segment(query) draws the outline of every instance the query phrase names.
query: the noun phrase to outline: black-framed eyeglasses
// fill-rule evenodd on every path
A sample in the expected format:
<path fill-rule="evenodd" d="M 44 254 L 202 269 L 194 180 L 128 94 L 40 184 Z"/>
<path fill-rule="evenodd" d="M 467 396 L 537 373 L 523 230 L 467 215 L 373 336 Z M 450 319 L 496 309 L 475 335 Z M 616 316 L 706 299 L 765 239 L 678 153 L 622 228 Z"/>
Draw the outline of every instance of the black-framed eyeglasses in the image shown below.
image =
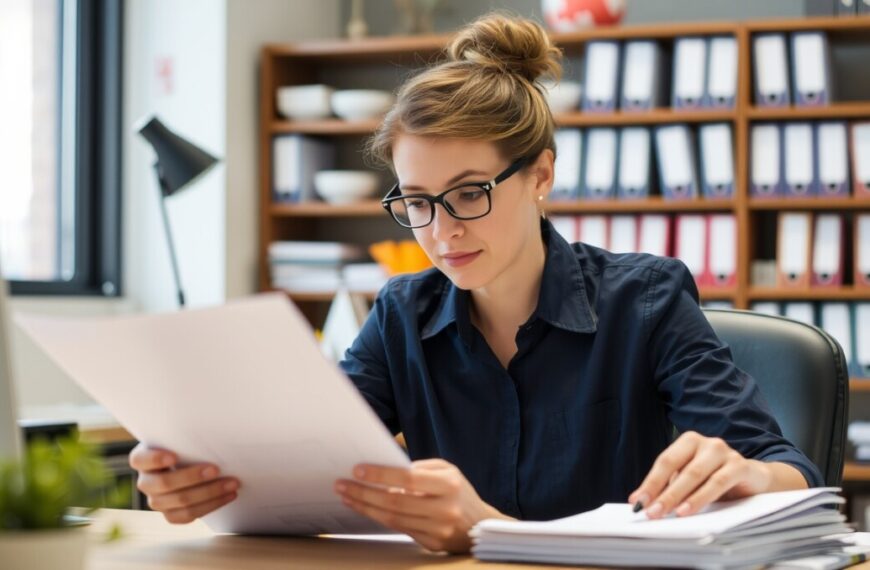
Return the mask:
<path fill-rule="evenodd" d="M 434 196 L 426 194 L 410 194 L 402 195 L 397 182 L 382 200 L 382 205 L 391 215 L 397 223 L 404 227 L 415 229 L 429 225 L 434 219 L 436 204 L 441 204 L 445 211 L 454 218 L 462 220 L 472 220 L 486 216 L 491 210 L 491 191 L 498 185 L 520 170 L 528 162 L 526 157 L 517 160 L 488 182 L 466 182 Z"/>

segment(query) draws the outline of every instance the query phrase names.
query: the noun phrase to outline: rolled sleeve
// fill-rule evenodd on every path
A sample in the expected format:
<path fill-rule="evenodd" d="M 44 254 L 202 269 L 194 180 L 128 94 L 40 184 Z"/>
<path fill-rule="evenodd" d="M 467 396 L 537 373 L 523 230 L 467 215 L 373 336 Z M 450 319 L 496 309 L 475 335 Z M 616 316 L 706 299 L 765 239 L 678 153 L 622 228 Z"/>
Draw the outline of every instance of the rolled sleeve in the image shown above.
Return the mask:
<path fill-rule="evenodd" d="M 691 275 L 683 263 L 674 259 L 663 259 L 652 273 L 645 315 L 654 381 L 668 408 L 669 419 L 680 432 L 692 430 L 709 437 L 720 437 L 746 458 L 787 463 L 798 469 L 804 476 L 810 486 L 823 485 L 819 469 L 783 435 L 754 379 L 733 364 L 730 350 L 717 336 L 698 305 L 698 293 Z"/>

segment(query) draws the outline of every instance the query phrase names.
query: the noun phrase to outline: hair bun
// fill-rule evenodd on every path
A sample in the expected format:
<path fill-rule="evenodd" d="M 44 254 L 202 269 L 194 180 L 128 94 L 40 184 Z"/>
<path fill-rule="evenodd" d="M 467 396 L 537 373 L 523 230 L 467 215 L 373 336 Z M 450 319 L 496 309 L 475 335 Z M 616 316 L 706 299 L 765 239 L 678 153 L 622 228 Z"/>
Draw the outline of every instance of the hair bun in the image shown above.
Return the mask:
<path fill-rule="evenodd" d="M 561 77 L 562 67 L 561 63 L 562 53 L 552 42 L 543 28 L 535 22 L 527 19 L 496 14 L 491 14 L 482 17 L 471 24 L 464 27 L 451 42 L 446 50 L 451 60 L 458 61 L 469 61 L 482 66 L 520 75 L 532 83 L 543 76 L 557 80 Z"/>

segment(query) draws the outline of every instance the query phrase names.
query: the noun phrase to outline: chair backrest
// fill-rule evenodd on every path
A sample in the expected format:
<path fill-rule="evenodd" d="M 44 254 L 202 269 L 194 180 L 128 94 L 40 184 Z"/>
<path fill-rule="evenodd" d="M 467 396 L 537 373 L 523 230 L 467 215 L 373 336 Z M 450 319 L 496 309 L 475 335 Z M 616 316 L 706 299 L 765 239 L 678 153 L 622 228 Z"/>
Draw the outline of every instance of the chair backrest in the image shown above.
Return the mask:
<path fill-rule="evenodd" d="M 848 411 L 849 379 L 848 370 L 842 348 L 832 337 L 817 327 L 782 317 L 745 311 L 705 309 L 705 314 L 719 338 L 729 345 L 735 365 L 755 378 L 785 436 L 819 467 L 827 486 L 839 486 L 842 479 Z"/>

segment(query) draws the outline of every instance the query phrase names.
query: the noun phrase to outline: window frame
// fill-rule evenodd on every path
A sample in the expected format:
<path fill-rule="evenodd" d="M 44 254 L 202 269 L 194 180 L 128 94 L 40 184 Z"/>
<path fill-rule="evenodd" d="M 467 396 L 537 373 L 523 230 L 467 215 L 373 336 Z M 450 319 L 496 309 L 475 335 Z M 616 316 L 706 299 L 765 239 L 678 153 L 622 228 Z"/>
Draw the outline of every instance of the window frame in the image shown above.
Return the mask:
<path fill-rule="evenodd" d="M 74 143 L 73 175 L 74 193 L 74 252 L 73 277 L 69 280 L 42 281 L 32 280 L 8 280 L 12 295 L 93 296 L 117 297 L 121 295 L 121 165 L 123 6 L 122 0 L 77 0 L 75 15 L 75 76 L 74 117 L 75 131 L 72 135 Z M 74 0 L 61 0 L 61 19 L 67 9 L 66 2 Z M 58 235 L 58 251 L 63 247 L 62 236 Z M 57 57 L 63 57 L 61 40 Z M 59 195 L 61 182 L 59 178 L 57 191 Z"/>

